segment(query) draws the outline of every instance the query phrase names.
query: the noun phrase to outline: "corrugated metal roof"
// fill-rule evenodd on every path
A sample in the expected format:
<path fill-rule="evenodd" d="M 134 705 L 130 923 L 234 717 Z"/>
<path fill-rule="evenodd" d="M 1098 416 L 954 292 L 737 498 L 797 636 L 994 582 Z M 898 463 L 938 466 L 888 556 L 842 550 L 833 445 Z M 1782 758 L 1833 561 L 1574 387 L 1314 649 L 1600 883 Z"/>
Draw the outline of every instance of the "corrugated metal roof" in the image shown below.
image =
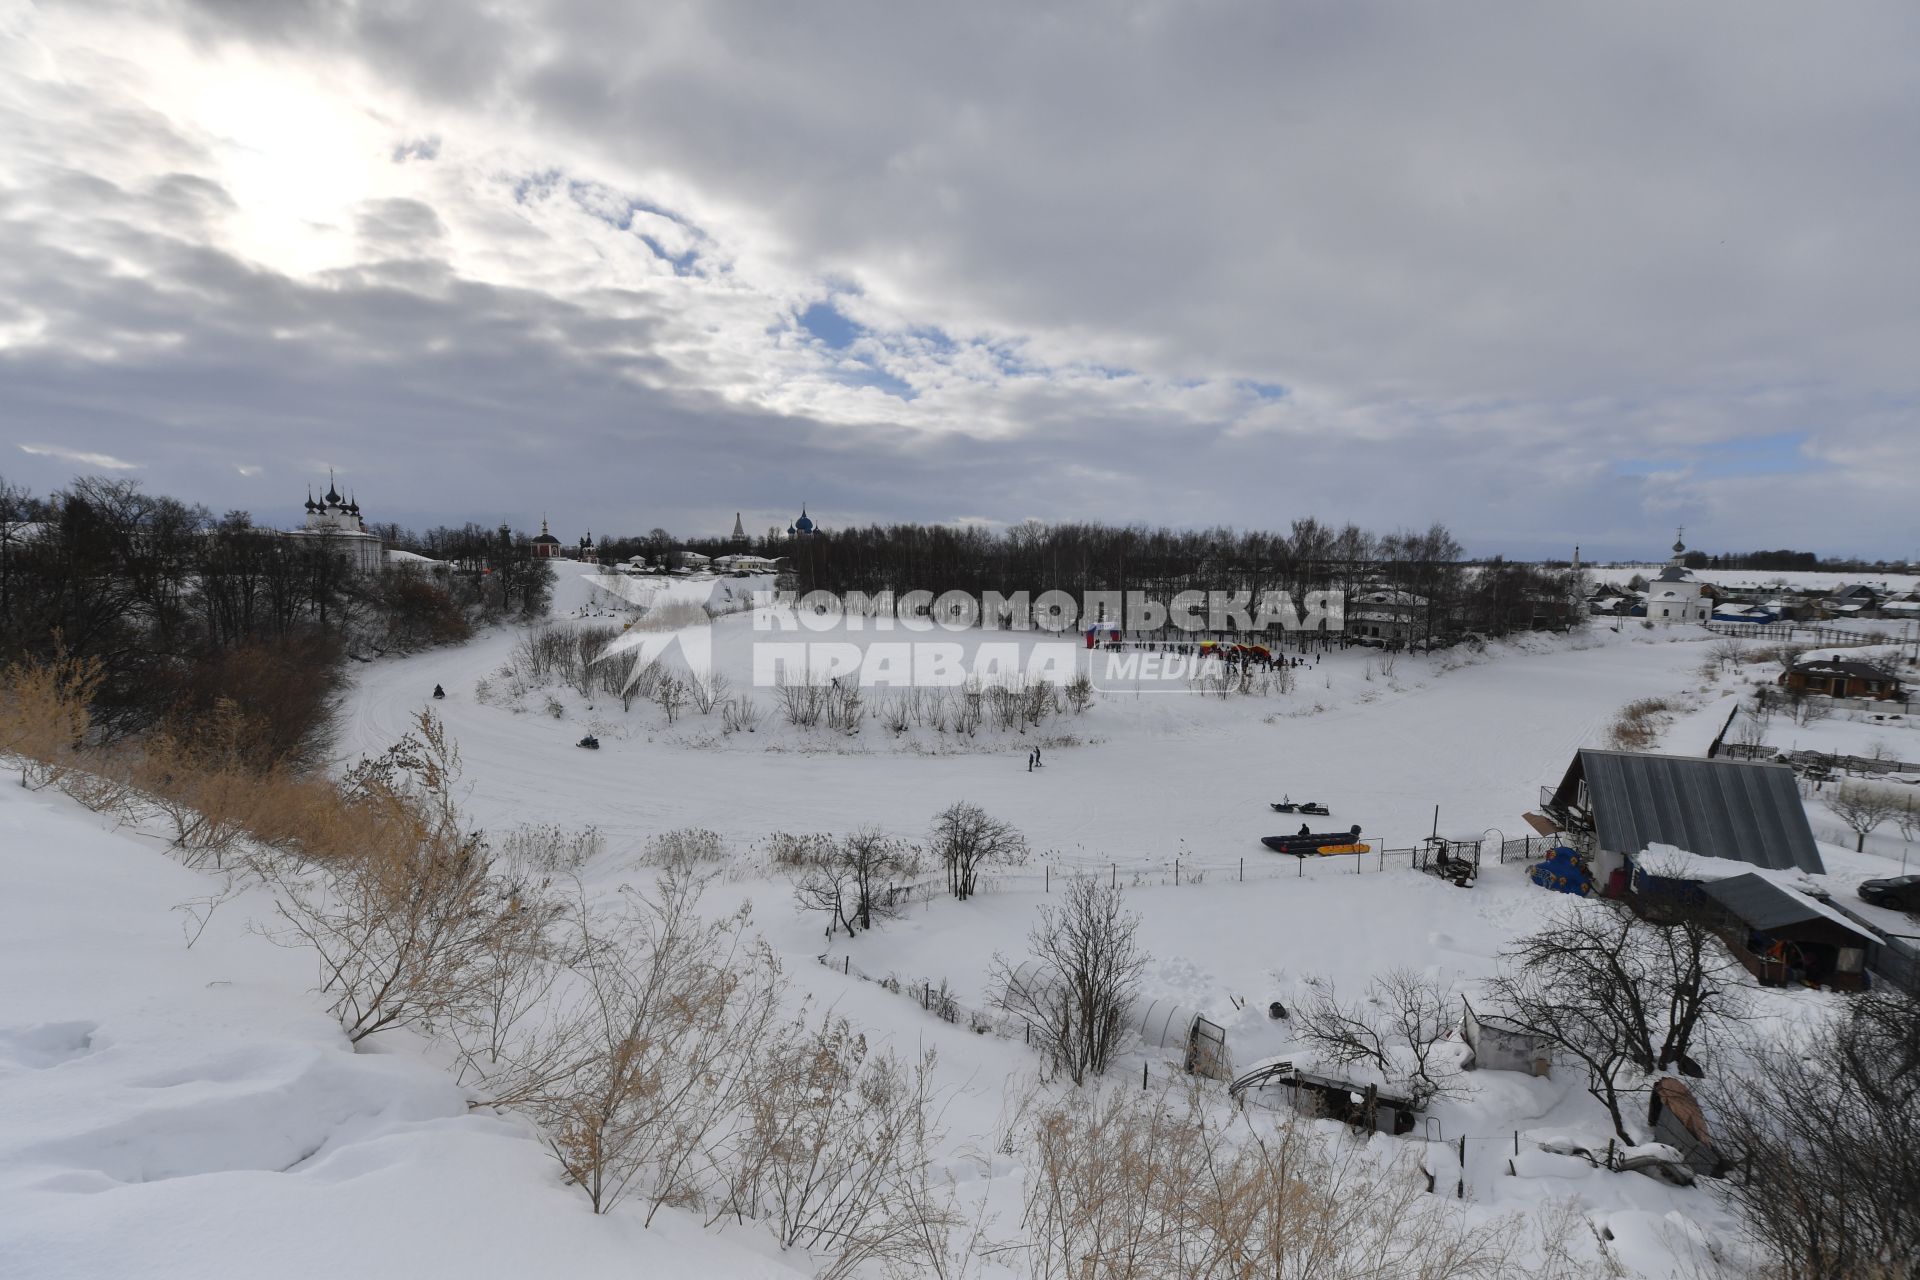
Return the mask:
<path fill-rule="evenodd" d="M 1578 752 L 1600 848 L 1633 857 L 1653 843 L 1664 843 L 1700 855 L 1741 861 L 1769 869 L 1795 868 L 1821 874 L 1824 870 L 1791 769 L 1783 765 L 1741 761 L 1584 749 Z"/>
<path fill-rule="evenodd" d="M 1864 946 L 1878 945 L 1878 939 L 1812 899 L 1770 881 L 1756 874 L 1748 874 L 1702 885 L 1704 892 L 1726 907 L 1750 927 L 1764 931 L 1817 921 L 1822 921 L 1859 935 Z"/>

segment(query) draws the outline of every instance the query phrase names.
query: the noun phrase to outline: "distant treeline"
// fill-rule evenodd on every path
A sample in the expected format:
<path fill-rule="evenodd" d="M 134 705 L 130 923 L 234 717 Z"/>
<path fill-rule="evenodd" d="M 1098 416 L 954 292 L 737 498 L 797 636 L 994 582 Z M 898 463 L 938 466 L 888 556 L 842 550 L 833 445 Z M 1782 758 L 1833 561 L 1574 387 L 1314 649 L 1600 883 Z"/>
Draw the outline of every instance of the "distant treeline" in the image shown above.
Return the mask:
<path fill-rule="evenodd" d="M 1780 550 L 1708 555 L 1696 552 L 1687 554 L 1685 561 L 1689 568 L 1779 572 L 1794 571 L 1847 572 L 1851 573 L 1901 571 L 1907 567 L 1906 562 L 1870 561 L 1857 558 L 1821 558 L 1816 553 L 1787 550 Z"/>
<path fill-rule="evenodd" d="M 1912 564 L 1907 561 L 1870 560 L 1843 557 L 1821 558 L 1817 553 L 1783 550 L 1711 554 L 1692 550 L 1682 555 L 1683 562 L 1689 569 L 1775 572 L 1812 571 L 1845 573 L 1894 572 L 1912 572 Z"/>
<path fill-rule="evenodd" d="M 545 613 L 552 574 L 527 556 L 524 538 L 495 544 L 477 573 L 436 575 L 409 571 L 356 574 L 329 538 L 293 538 L 255 525 L 245 511 L 216 516 L 204 507 L 145 492 L 134 482 L 84 477 L 42 498 L 0 480 L 0 661 L 47 657 L 57 650 L 100 664 L 102 679 L 92 707 L 95 730 L 110 737 L 167 727 L 179 732 L 205 721 L 224 699 L 240 709 L 261 762 L 312 763 L 322 756 L 348 653 L 403 651 L 465 639 L 475 622 L 502 616 Z"/>
<path fill-rule="evenodd" d="M 1467 629 L 1496 635 L 1553 622 L 1553 603 L 1569 597 L 1567 574 L 1549 568 L 1497 559 L 1477 566 L 1463 561 L 1461 545 L 1444 526 L 1377 534 L 1353 524 L 1336 527 L 1303 517 L 1281 532 L 1104 525 L 1099 523 L 1019 524 L 1001 530 L 975 526 L 896 524 L 835 529 L 797 538 L 750 538 L 744 549 L 725 538 L 677 539 L 659 527 L 642 536 L 602 536 L 596 545 L 603 564 L 639 554 L 655 560 L 676 549 L 716 556 L 739 550 L 785 559 L 791 568 L 784 584 L 800 591 L 858 592 L 959 591 L 971 594 L 1064 591 L 1078 597 L 1097 591 L 1139 591 L 1163 601 L 1182 591 L 1304 592 L 1335 589 L 1353 596 L 1368 588 L 1403 591 L 1420 599 L 1412 630 L 1424 638 Z M 395 545 L 437 558 L 464 562 L 508 534 L 470 524 L 415 533 L 392 526 L 374 526 Z"/>
<path fill-rule="evenodd" d="M 1543 606 L 1569 597 L 1567 575 L 1500 560 L 1474 568 L 1463 562 L 1461 545 L 1445 527 L 1377 534 L 1351 524 L 1337 528 L 1303 517 L 1284 531 L 1189 530 L 1081 523 L 1016 525 L 1003 530 L 910 524 L 839 529 L 779 544 L 778 552 L 789 557 L 796 590 L 999 593 L 1063 591 L 1078 597 L 1091 592 L 1138 592 L 1163 600 L 1185 591 L 1243 592 L 1256 599 L 1265 591 L 1341 590 L 1351 598 L 1373 589 L 1406 593 L 1417 601 L 1404 609 L 1405 619 L 1417 639 L 1440 638 L 1452 629 L 1500 634 L 1541 624 Z"/>

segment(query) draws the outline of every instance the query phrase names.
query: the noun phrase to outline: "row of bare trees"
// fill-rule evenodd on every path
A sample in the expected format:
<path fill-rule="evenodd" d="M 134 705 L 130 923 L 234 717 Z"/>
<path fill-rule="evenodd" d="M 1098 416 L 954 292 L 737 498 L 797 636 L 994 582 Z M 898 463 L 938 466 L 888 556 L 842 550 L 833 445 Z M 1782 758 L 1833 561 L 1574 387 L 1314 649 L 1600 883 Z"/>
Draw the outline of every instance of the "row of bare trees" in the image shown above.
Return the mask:
<path fill-rule="evenodd" d="M 776 861 L 787 869 L 800 910 L 826 915 L 828 936 L 843 931 L 850 937 L 898 915 L 906 907 L 913 884 L 930 859 L 943 869 L 946 891 L 961 901 L 977 893 L 981 877 L 988 869 L 1025 863 L 1031 850 L 1020 830 L 975 804 L 961 800 L 936 815 L 924 846 L 867 826 L 846 836 L 776 837 Z"/>

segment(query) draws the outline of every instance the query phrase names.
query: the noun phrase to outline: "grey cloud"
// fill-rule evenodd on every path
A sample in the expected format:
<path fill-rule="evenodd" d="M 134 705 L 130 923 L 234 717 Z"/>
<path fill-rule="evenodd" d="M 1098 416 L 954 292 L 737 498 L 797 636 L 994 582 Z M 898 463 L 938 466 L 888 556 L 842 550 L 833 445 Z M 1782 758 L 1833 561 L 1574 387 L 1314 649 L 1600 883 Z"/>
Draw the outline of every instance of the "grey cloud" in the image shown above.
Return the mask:
<path fill-rule="evenodd" d="M 395 198 L 363 202 L 356 217 L 356 234 L 371 256 L 429 256 L 446 236 L 446 228 L 431 205 L 413 199 Z"/>

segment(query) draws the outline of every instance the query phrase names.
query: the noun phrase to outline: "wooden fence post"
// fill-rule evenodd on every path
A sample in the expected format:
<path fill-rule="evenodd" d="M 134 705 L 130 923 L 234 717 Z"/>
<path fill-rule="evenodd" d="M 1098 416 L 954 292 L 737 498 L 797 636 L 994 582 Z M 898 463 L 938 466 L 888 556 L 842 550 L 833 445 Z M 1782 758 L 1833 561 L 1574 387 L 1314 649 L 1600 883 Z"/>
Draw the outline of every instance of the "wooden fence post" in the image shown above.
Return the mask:
<path fill-rule="evenodd" d="M 1050 893 L 1050 875 L 1051 869 L 1049 864 L 1044 868 L 1045 884 L 1044 892 Z"/>
<path fill-rule="evenodd" d="M 1240 881 L 1244 881 L 1244 857 L 1239 858 L 1239 867 L 1238 878 Z"/>

